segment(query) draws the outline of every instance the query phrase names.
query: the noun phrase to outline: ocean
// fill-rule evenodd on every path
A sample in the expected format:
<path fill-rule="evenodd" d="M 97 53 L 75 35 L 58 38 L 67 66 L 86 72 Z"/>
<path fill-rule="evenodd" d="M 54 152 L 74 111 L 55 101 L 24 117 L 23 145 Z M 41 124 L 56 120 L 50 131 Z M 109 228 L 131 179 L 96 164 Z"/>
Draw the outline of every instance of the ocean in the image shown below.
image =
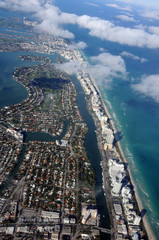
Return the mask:
<path fill-rule="evenodd" d="M 114 78 L 110 87 L 105 87 L 105 82 L 99 79 L 95 79 L 100 90 L 104 101 L 114 121 L 116 128 L 121 134 L 122 138 L 120 142 L 131 169 L 132 174 L 138 189 L 138 193 L 147 212 L 146 214 L 151 227 L 158 240 L 159 236 L 159 208 L 158 204 L 159 194 L 158 174 L 159 166 L 159 146 L 158 142 L 159 136 L 159 104 L 149 97 L 147 97 L 137 92 L 131 87 L 133 82 L 138 83 L 143 75 L 145 76 L 159 73 L 158 61 L 159 57 L 159 49 L 153 49 L 133 47 L 98 39 L 98 38 L 88 35 L 88 30 L 79 27 L 75 25 L 65 25 L 65 27 L 75 34 L 75 42 L 82 41 L 87 42 L 87 48 L 83 50 L 83 54 L 87 57 L 88 62 L 91 62 L 91 57 L 101 53 L 101 48 L 114 55 L 119 55 L 124 51 L 128 52 L 148 60 L 144 62 L 130 58 L 123 57 L 128 75 L 128 79 Z M 115 22 L 116 20 L 114 16 L 119 11 L 116 9 L 111 9 L 105 6 L 105 1 L 78 1 L 68 0 L 67 2 L 62 0 L 56 0 L 55 3 L 62 11 L 79 15 L 87 15 L 109 20 Z M 139 16 L 137 9 L 134 14 L 138 22 L 149 25 L 150 24 L 149 20 L 146 20 Z M 124 23 L 126 27 L 132 26 L 132 23 Z M 92 6 L 97 3 L 98 7 Z"/>
<path fill-rule="evenodd" d="M 83 50 L 83 53 L 92 65 L 91 57 L 100 54 L 102 48 L 102 51 L 108 52 L 113 55 L 119 55 L 124 51 L 129 52 L 135 55 L 146 59 L 146 61 L 142 62 L 136 59 L 125 57 L 127 56 L 122 56 L 125 62 L 127 74 L 127 78 L 125 79 L 118 77 L 113 78 L 110 86 L 108 88 L 104 81 L 100 81 L 100 79 L 95 79 L 100 90 L 104 101 L 108 108 L 117 129 L 121 134 L 122 138 L 120 142 L 128 161 L 130 168 L 138 189 L 138 191 L 144 207 L 147 211 L 148 220 L 153 231 L 159 240 L 159 209 L 158 205 L 159 193 L 158 175 L 159 165 L 159 146 L 158 142 L 159 136 L 159 103 L 152 99 L 137 92 L 132 88 L 132 84 L 140 82 L 142 76 L 146 76 L 159 73 L 158 63 L 159 53 L 159 49 L 155 50 L 146 48 L 131 47 L 126 45 L 122 45 L 99 39 L 88 34 L 88 30 L 79 27 L 75 25 L 66 25 L 64 26 L 75 34 L 75 42 L 83 41 L 87 43 L 87 48 Z M 5 59 L 5 53 L 0 53 L 0 106 L 21 101 L 26 95 L 26 91 L 15 82 L 11 80 L 8 80 L 14 68 L 18 63 L 16 53 L 10 55 L 9 59 Z M 106 7 L 103 0 L 98 0 L 98 7 L 88 4 L 88 1 L 60 0 L 56 0 L 55 5 L 57 6 L 63 11 L 80 15 L 86 14 L 90 16 L 94 16 L 109 20 L 118 23 L 114 16 L 118 13 L 116 9 L 111 9 Z M 138 24 L 149 25 L 149 21 L 140 17 L 137 10 L 134 14 L 138 22 Z M 125 26 L 131 27 L 133 23 L 124 22 Z M 97 4 L 97 1 L 91 1 L 91 3 Z"/>

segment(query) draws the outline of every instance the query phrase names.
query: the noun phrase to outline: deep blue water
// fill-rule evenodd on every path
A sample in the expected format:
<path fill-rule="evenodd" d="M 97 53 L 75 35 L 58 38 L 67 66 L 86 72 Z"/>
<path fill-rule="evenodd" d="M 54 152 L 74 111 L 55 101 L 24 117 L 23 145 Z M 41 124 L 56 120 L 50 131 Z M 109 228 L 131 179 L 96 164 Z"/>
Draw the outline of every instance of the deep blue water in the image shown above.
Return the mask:
<path fill-rule="evenodd" d="M 19 66 L 23 64 L 23 62 L 18 59 L 18 55 L 20 54 L 14 53 L 0 53 L 0 107 L 2 107 L 5 105 L 14 104 L 18 102 L 20 102 L 25 98 L 27 97 L 27 92 L 25 88 L 15 81 L 13 81 L 11 80 L 11 76 L 14 71 L 15 66 Z"/>
<path fill-rule="evenodd" d="M 143 74 L 148 75 L 159 73 L 158 58 L 159 60 L 159 49 L 152 49 L 132 47 L 98 39 L 88 35 L 88 30 L 80 28 L 76 26 L 67 25 L 63 26 L 71 31 L 75 34 L 75 42 L 82 41 L 86 42 L 88 46 L 84 51 L 84 53 L 90 63 L 90 57 L 100 53 L 100 48 L 103 48 L 110 53 L 114 55 L 119 55 L 121 52 L 126 51 L 133 53 L 135 55 L 148 59 L 148 61 L 143 63 L 124 57 L 123 56 L 128 74 L 128 80 L 118 79 L 113 79 L 111 88 L 107 89 L 104 83 L 100 84 L 97 78 L 96 81 L 101 91 L 104 101 L 108 107 L 116 126 L 118 130 L 122 132 L 123 137 L 121 141 L 122 147 L 130 165 L 133 176 L 138 188 L 139 193 L 144 206 L 147 210 L 148 219 L 153 230 L 158 239 L 159 237 L 159 209 L 158 205 L 159 193 L 158 175 L 159 165 L 159 146 L 158 142 L 159 136 L 159 103 L 157 103 L 153 100 L 142 95 L 134 91 L 131 87 L 131 78 L 133 77 L 137 83 Z M 6 105 L 11 102 L 9 99 L 14 95 L 15 102 L 22 100 L 26 94 L 25 90 L 14 82 L 9 82 L 10 75 L 13 71 L 15 66 L 19 65 L 21 63 L 17 59 L 16 53 L 10 54 L 9 63 L 5 53 L 0 53 L 0 68 L 1 72 L 0 81 L 0 106 L 6 103 Z M 56 0 L 55 4 L 63 11 L 80 15 L 86 14 L 90 16 L 96 16 L 101 18 L 110 20 L 119 25 L 121 24 L 114 16 L 119 14 L 118 10 L 106 7 L 105 5 L 106 1 L 100 0 L 98 1 L 92 0 L 91 3 L 99 4 L 98 8 L 89 5 L 83 2 L 90 2 L 82 0 L 78 1 L 70 0 Z M 133 14 L 140 24 L 147 25 L 151 24 L 148 20 L 141 18 L 137 11 Z M 122 25 L 131 27 L 134 23 L 125 23 Z M 112 1 L 107 1 L 107 3 L 112 3 Z"/>
<path fill-rule="evenodd" d="M 17 82 L 12 80 L 12 74 L 15 70 L 16 67 L 21 66 L 29 66 L 33 65 L 38 64 L 38 62 L 22 61 L 18 58 L 19 55 L 30 54 L 30 55 L 35 53 L 27 52 L 28 53 L 22 52 L 10 52 L 12 53 L 6 52 L 0 52 L 0 108 L 4 106 L 5 105 L 15 104 L 22 101 L 23 100 L 27 97 L 27 92 L 25 88 Z M 57 56 L 57 54 L 53 54 L 52 59 L 55 59 Z M 43 57 L 44 56 L 48 57 L 48 55 L 44 55 L 43 53 Z M 36 55 L 42 55 L 40 54 L 36 53 Z"/>
<path fill-rule="evenodd" d="M 117 128 L 121 132 L 123 137 L 121 141 L 122 147 L 130 165 L 133 176 L 138 188 L 139 194 L 143 203 L 143 205 L 146 209 L 149 222 L 157 238 L 159 238 L 159 208 L 158 204 L 159 194 L 158 174 L 159 166 L 159 146 L 158 142 L 159 136 L 159 103 L 136 92 L 131 87 L 131 78 L 135 78 L 135 83 L 139 82 L 142 75 L 159 74 L 159 68 L 158 64 L 159 54 L 159 49 L 154 49 L 131 47 L 107 41 L 103 41 L 94 37 L 88 35 L 88 30 L 80 28 L 77 26 L 67 25 L 66 27 L 75 34 L 75 42 L 82 41 L 87 43 L 88 47 L 83 51 L 89 62 L 90 62 L 90 57 L 100 54 L 100 48 L 103 48 L 110 53 L 114 55 L 119 55 L 121 52 L 126 51 L 134 54 L 134 55 L 142 57 L 149 61 L 142 63 L 129 58 L 123 57 L 126 65 L 126 69 L 128 73 L 128 80 L 118 79 L 113 79 L 111 88 L 107 89 L 104 83 L 100 84 L 97 78 L 96 81 L 101 91 L 104 101 L 108 107 Z M 104 6 L 104 3 L 112 3 L 109 1 L 106 2 L 102 0 L 98 1 L 75 1 L 71 0 L 67 1 L 61 0 L 55 1 L 56 5 L 63 11 L 80 15 L 86 14 L 90 16 L 95 16 L 103 19 L 107 19 L 119 24 L 114 16 L 119 14 L 118 10 L 110 8 Z M 136 19 L 142 24 L 149 25 L 149 21 L 140 17 L 136 10 L 135 15 Z M 83 2 L 99 4 L 99 7 L 93 7 Z M 132 23 L 125 23 L 122 25 L 131 27 Z"/>

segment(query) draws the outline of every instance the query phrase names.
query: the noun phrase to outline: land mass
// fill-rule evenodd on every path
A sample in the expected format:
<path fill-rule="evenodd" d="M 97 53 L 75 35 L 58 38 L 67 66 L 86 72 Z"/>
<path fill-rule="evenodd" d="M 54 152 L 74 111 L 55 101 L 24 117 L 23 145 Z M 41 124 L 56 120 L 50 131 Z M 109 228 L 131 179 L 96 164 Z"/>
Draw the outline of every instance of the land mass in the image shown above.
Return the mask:
<path fill-rule="evenodd" d="M 100 239 L 100 232 L 111 234 L 111 239 L 155 239 L 146 219 L 128 165 L 121 148 L 116 130 L 109 114 L 103 102 L 99 91 L 92 76 L 82 68 L 86 64 L 79 51 L 68 40 L 31 32 L 26 36 L 22 36 L 18 30 L 19 37 L 10 38 L 8 33 L 3 35 L 0 46 L 0 51 L 30 51 L 45 54 L 58 54 L 56 61 L 60 64 L 66 61 L 77 61 L 81 64 L 81 70 L 76 74 L 86 95 L 87 107 L 95 122 L 98 145 L 101 157 L 101 163 L 103 178 L 103 188 L 109 212 L 111 224 L 110 229 L 102 228 L 100 224 L 100 219 L 95 193 L 95 173 L 88 158 L 85 140 L 88 129 L 80 113 L 77 102 L 77 91 L 73 81 L 70 76 L 58 69 L 49 57 L 33 55 L 22 55 L 18 57 L 23 61 L 41 62 L 29 67 L 17 67 L 12 77 L 27 89 L 28 97 L 20 103 L 9 106 L 4 106 L 0 111 L 0 137 L 1 147 L 0 154 L 1 158 L 0 187 L 1 196 L 0 203 L 0 233 L 3 239 L 20 239 L 24 237 L 28 239 L 73 239 L 81 238 L 86 239 L 91 238 Z M 41 134 L 47 134 L 53 138 L 48 140 L 46 136 L 44 141 L 39 140 Z M 35 139 L 25 140 L 28 134 L 34 134 Z M 29 24 L 25 18 L 24 25 Z M 35 22 L 29 21 L 31 27 Z"/>

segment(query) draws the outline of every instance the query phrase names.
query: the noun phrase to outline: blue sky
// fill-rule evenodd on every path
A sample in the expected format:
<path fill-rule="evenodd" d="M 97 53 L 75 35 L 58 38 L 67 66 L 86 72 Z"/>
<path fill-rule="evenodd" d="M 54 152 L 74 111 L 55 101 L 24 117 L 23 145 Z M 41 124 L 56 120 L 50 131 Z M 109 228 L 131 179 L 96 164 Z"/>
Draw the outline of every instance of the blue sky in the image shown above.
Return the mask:
<path fill-rule="evenodd" d="M 141 4 L 145 6 L 147 6 L 158 7 L 159 9 L 159 1 L 157 0 L 136 0 L 138 1 L 134 0 L 117 0 L 114 2 L 122 2 L 127 4 L 131 3 L 130 4 L 132 3 L 136 5 L 137 4 Z"/>

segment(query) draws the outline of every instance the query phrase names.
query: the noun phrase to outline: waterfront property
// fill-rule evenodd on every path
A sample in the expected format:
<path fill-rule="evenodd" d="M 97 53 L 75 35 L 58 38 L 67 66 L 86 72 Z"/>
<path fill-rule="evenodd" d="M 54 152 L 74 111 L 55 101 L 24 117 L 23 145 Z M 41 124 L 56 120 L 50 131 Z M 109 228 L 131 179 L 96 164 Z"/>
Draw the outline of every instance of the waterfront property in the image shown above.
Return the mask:
<path fill-rule="evenodd" d="M 11 140 L 20 146 L 16 152 L 17 158 L 12 162 L 14 148 L 13 144 L 9 156 L 4 156 L 13 164 L 10 164 L 10 172 L 6 175 L 2 174 L 2 184 L 8 176 L 12 180 L 3 186 L 1 196 L 10 198 L 9 202 L 5 197 L 2 206 L 0 218 L 2 224 L 6 223 L 6 228 L 1 229 L 0 234 L 4 237 L 11 234 L 12 231 L 16 237 L 28 236 L 43 237 L 46 235 L 46 224 L 53 226 L 49 231 L 53 236 L 56 235 L 57 239 L 61 236 L 65 235 L 66 229 L 65 225 L 70 224 L 70 234 L 73 228 L 76 234 L 76 223 L 82 222 L 82 216 L 80 211 L 81 205 L 86 202 L 91 206 L 96 206 L 95 193 L 95 175 L 88 158 L 84 144 L 87 128 L 80 114 L 76 101 L 77 92 L 73 83 L 69 77 L 55 68 L 53 64 L 43 58 L 42 59 L 46 63 L 30 67 L 23 67 L 17 68 L 13 75 L 14 79 L 25 86 L 28 92 L 28 96 L 23 102 L 2 108 L 0 113 L 3 124 L 1 128 L 2 143 L 5 147 L 4 137 L 10 136 Z M 56 141 L 41 141 L 37 140 L 25 142 L 25 131 L 30 132 L 43 132 L 53 136 Z M 95 216 L 87 221 L 87 225 L 97 226 L 97 220 Z M 63 228 L 56 231 L 54 228 L 63 222 Z M 23 146 L 23 154 L 21 164 L 17 162 L 22 154 L 22 144 Z M 7 229 L 13 222 L 17 226 L 12 229 Z M 4 163 L 3 172 L 5 172 L 9 165 Z M 68 125 L 64 135 L 63 136 L 65 121 Z M 40 80 L 46 72 L 45 81 Z M 12 175 L 13 168 L 17 171 Z M 13 210 L 12 198 L 15 206 Z M 7 141 L 7 147 L 9 147 L 9 141 Z"/>
<path fill-rule="evenodd" d="M 33 66 L 25 67 L 18 67 L 13 74 L 13 78 L 27 89 L 28 97 L 20 103 L 10 106 L 6 106 L 0 110 L 0 118 L 2 123 L 1 132 L 2 149 L 1 157 L 5 156 L 2 161 L 1 182 L 2 185 L 1 192 L 2 197 L 0 201 L 1 212 L 0 217 L 1 222 L 0 233 L 4 239 L 14 234 L 15 238 L 27 238 L 58 239 L 68 237 L 81 238 L 99 237 L 99 230 L 104 230 L 98 227 L 99 223 L 98 206 L 96 205 L 95 186 L 95 174 L 87 154 L 87 150 L 85 144 L 85 140 L 88 129 L 79 110 L 77 103 L 77 92 L 74 84 L 69 76 L 58 69 L 49 58 L 25 55 L 27 56 L 20 56 L 20 60 L 31 61 L 40 61 L 40 63 Z M 98 144 L 102 160 L 101 164 L 103 172 L 103 187 L 111 219 L 111 230 L 105 229 L 106 232 L 111 233 L 113 238 L 120 239 L 128 238 L 133 239 L 139 239 L 146 238 L 146 234 L 139 214 L 136 200 L 134 196 L 133 188 L 126 166 L 121 160 L 120 152 L 116 145 L 115 130 L 111 123 L 109 115 L 104 106 L 99 92 L 91 75 L 82 69 L 78 72 L 77 77 L 81 84 L 86 94 L 87 107 L 95 122 Z M 14 48 L 14 38 L 12 43 L 5 46 L 4 51 L 14 51 L 21 50 L 38 52 L 51 54 L 55 52 L 59 54 L 68 61 L 77 60 L 82 66 L 86 66 L 80 53 L 76 48 L 72 48 L 66 40 L 60 38 L 56 38 L 39 34 L 38 36 L 34 36 L 37 42 L 19 41 Z M 47 133 L 55 138 L 55 141 L 39 141 L 39 139 L 33 140 L 23 144 L 21 132 L 28 132 Z M 62 137 L 66 121 L 68 124 L 66 132 Z M 25 24 L 31 24 L 25 19 Z M 8 140 L 6 140 L 6 136 L 9 136 Z M 88 226 L 87 232 L 84 230 Z M 7 184 L 3 183 L 7 180 Z"/>

